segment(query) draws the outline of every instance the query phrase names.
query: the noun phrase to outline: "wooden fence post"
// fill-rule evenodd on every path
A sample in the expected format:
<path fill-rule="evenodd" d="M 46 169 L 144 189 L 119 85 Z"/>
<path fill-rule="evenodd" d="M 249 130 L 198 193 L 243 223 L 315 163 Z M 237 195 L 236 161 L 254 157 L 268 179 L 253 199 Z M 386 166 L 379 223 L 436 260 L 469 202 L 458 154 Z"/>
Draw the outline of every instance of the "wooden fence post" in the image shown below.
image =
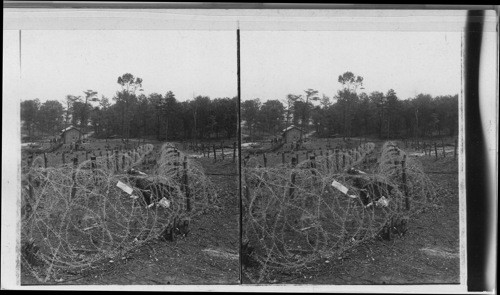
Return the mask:
<path fill-rule="evenodd" d="M 294 157 L 292 157 L 291 162 L 292 169 L 291 178 L 291 184 L 289 190 L 289 195 L 290 199 L 293 199 L 294 195 L 295 182 L 296 176 L 296 175 L 293 169 L 294 169 L 297 163 L 297 159 Z"/>
<path fill-rule="evenodd" d="M 405 199 L 406 210 L 410 210 L 410 200 L 409 200 L 407 184 L 406 179 L 406 155 L 407 154 L 403 155 L 403 159 L 401 163 L 402 167 L 402 177 L 403 187 L 404 191 Z"/>
<path fill-rule="evenodd" d="M 314 154 L 310 156 L 310 163 L 311 161 L 310 165 L 311 171 L 313 175 L 316 175 L 316 170 L 315 172 L 316 166 L 315 156 Z"/>
<path fill-rule="evenodd" d="M 284 151 L 281 152 L 282 163 L 284 166 L 285 162 L 285 155 Z"/>
<path fill-rule="evenodd" d="M 31 175 L 30 171 L 28 171 L 28 191 L 30 199 L 30 201 L 33 200 L 33 188 L 31 182 L 32 182 Z M 32 170 L 31 169 L 33 162 L 33 155 L 31 152 L 28 156 L 28 161 L 27 159 L 28 165 L 28 170 Z"/>
<path fill-rule="evenodd" d="M 181 171 L 180 165 L 181 167 L 180 158 L 180 152 L 176 150 L 175 153 L 176 151 L 176 157 L 177 159 L 175 165 L 177 168 L 176 167 L 177 173 L 177 178 L 180 179 L 181 174 L 180 169 Z M 186 170 L 186 168 L 183 169 Z M 185 170 L 184 172 L 186 172 Z"/>
<path fill-rule="evenodd" d="M 115 150 L 115 171 L 116 173 L 119 169 L 119 151 L 117 150 Z"/>
<path fill-rule="evenodd" d="M 326 153 L 326 160 L 325 158 L 327 171 L 329 174 L 330 170 L 330 163 L 329 154 L 329 150 L 327 150 Z"/>
<path fill-rule="evenodd" d="M 339 168 L 339 158 L 338 149 L 335 149 L 335 159 L 336 167 L 336 171 L 337 173 L 340 169 Z"/>
<path fill-rule="evenodd" d="M 43 153 L 44 161 L 44 168 L 47 168 L 47 158 L 46 153 Z"/>
<path fill-rule="evenodd" d="M 184 156 L 183 166 L 184 170 L 184 182 L 183 180 L 184 189 L 186 200 L 186 208 L 189 213 L 191 210 L 190 195 L 188 179 L 187 162 L 187 156 Z"/>
<path fill-rule="evenodd" d="M 65 163 L 65 151 L 62 151 L 62 162 L 64 166 Z"/>
<path fill-rule="evenodd" d="M 216 147 L 214 143 L 213 147 L 214 159 L 214 163 L 217 161 L 216 156 Z"/>
<path fill-rule="evenodd" d="M 75 199 L 74 198 L 76 194 L 76 182 L 75 184 L 76 176 L 76 169 L 78 165 L 78 157 L 75 156 L 73 159 L 73 168 L 72 177 L 73 183 L 71 193 L 71 199 Z"/>
<path fill-rule="evenodd" d="M 221 141 L 221 154 L 222 160 L 223 162 L 225 158 L 224 151 L 224 147 Z"/>
<path fill-rule="evenodd" d="M 267 158 L 265 153 L 263 153 L 263 157 L 264 165 L 265 169 L 267 166 Z"/>
<path fill-rule="evenodd" d="M 435 156 L 437 161 L 438 158 L 437 147 L 437 146 L 436 142 L 434 142 Z"/>
<path fill-rule="evenodd" d="M 237 161 L 236 160 L 236 149 L 237 143 L 235 142 L 233 142 L 233 162 Z"/>
<path fill-rule="evenodd" d="M 105 154 L 106 160 L 106 165 L 107 169 L 111 169 L 110 165 L 109 152 L 107 149 Z"/>
<path fill-rule="evenodd" d="M 98 183 L 97 182 L 96 175 L 96 170 L 95 172 L 96 166 L 96 156 L 91 156 L 91 167 L 93 175 L 94 180 L 94 184 Z"/>
<path fill-rule="evenodd" d="M 454 150 L 454 159 L 458 158 L 457 157 L 458 140 L 456 137 L 455 141 Z"/>

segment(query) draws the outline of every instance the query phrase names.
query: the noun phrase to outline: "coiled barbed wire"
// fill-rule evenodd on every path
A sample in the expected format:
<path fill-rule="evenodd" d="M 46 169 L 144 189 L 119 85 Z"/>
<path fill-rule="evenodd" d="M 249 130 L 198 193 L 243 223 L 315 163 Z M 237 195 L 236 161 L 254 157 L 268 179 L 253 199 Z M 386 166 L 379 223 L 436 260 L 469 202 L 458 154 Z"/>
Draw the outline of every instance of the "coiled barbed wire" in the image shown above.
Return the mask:
<path fill-rule="evenodd" d="M 131 153 L 107 156 L 85 161 L 77 165 L 69 164 L 53 167 L 43 168 L 43 158 L 35 157 L 32 165 L 23 167 L 21 202 L 22 223 L 21 228 L 22 262 L 39 281 L 47 282 L 56 270 L 74 270 L 83 269 L 105 259 L 112 259 L 135 248 L 152 239 L 156 238 L 169 226 L 180 219 L 189 220 L 210 208 L 217 200 L 217 191 L 199 164 L 189 159 L 184 160 L 180 163 L 170 156 L 174 151 L 176 155 L 175 159 L 185 159 L 184 154 L 167 144 L 163 145 L 158 153 L 151 144 L 139 147 Z M 133 175 L 127 172 L 141 164 L 147 158 L 156 155 L 156 165 L 150 174 L 141 173 Z M 120 182 L 133 190 L 129 193 L 116 186 Z M 190 208 L 186 207 L 189 199 Z"/>
<path fill-rule="evenodd" d="M 405 223 L 410 217 L 428 204 L 435 196 L 435 190 L 431 182 L 416 161 L 406 158 L 404 152 L 392 143 L 386 143 L 383 147 L 377 162 L 373 164 L 368 173 L 347 173 L 349 169 L 358 167 L 366 163 L 366 157 L 373 154 L 375 144 L 367 143 L 354 150 L 336 153 L 328 156 L 316 156 L 301 162 L 294 166 L 281 164 L 274 167 L 264 167 L 254 158 L 247 159 L 243 168 L 243 237 L 253 247 L 252 256 L 260 265 L 259 275 L 255 282 L 261 282 L 270 270 L 291 270 L 300 268 L 320 258 L 338 257 L 347 250 L 366 240 L 379 235 L 396 222 Z M 348 189 L 346 194 L 331 186 L 333 180 L 342 184 Z M 411 209 L 407 210 L 406 201 L 411 203 Z M 402 181 L 404 168 L 406 181 Z"/>

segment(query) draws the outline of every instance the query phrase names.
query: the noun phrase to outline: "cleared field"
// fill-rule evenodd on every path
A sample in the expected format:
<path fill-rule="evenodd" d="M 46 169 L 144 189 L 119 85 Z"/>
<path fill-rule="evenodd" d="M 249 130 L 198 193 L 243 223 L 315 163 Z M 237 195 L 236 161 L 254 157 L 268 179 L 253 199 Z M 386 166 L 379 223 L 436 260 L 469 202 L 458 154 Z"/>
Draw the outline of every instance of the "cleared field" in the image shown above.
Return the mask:
<path fill-rule="evenodd" d="M 22 243 L 23 249 L 22 284 L 56 284 L 60 283 L 97 284 L 124 284 L 123 277 L 136 284 L 200 283 L 236 283 L 239 279 L 237 252 L 238 227 L 237 222 L 237 198 L 233 195 L 237 188 L 236 167 L 232 161 L 214 162 L 192 159 L 171 144 L 158 143 L 141 145 L 121 154 L 81 162 L 76 167 L 71 164 L 45 168 L 37 158 L 24 176 L 23 206 Z M 215 272 L 193 271 L 193 267 L 205 270 L 214 253 L 228 254 L 226 259 L 219 262 L 225 266 Z M 186 253 L 167 263 L 165 257 L 173 258 L 169 252 L 180 243 L 185 245 L 182 250 L 189 249 L 194 253 Z M 208 176 L 213 166 L 224 166 L 224 171 L 232 171 L 224 176 Z M 227 243 L 219 244 L 222 238 L 213 239 L 215 229 L 226 228 L 220 235 L 225 236 Z M 127 173 L 129 168 L 138 169 L 148 175 L 133 176 Z M 126 268 L 111 275 L 108 270 L 118 265 Z M 144 280 L 142 276 L 149 272 L 139 267 L 148 264 L 150 279 Z M 156 199 L 149 204 L 144 202 L 146 195 Z M 139 181 L 151 183 L 152 187 L 144 188 Z M 105 277 L 106 283 L 95 279 L 95 275 Z M 163 274 L 161 278 L 153 278 L 152 274 Z M 153 256 L 143 254 L 153 250 Z M 158 258 L 158 253 L 163 253 L 164 258 Z"/>
<path fill-rule="evenodd" d="M 268 153 L 249 152 L 246 158 L 251 167 L 244 168 L 242 177 L 248 199 L 244 210 L 245 248 L 248 256 L 242 279 L 247 283 L 308 283 L 331 284 L 438 283 L 458 282 L 458 210 L 455 203 L 446 207 L 448 215 L 439 216 L 452 234 L 454 248 L 435 249 L 431 246 L 415 249 L 415 245 L 408 245 L 408 259 L 414 255 L 418 259 L 429 260 L 429 253 L 445 253 L 454 262 L 450 265 L 450 271 L 431 279 L 416 273 L 414 277 L 397 278 L 402 269 L 409 266 L 393 259 L 394 267 L 399 270 L 393 273 L 389 265 L 380 273 L 360 272 L 346 279 L 341 274 L 360 265 L 370 268 L 376 257 L 368 256 L 352 258 L 354 253 L 370 253 L 379 252 L 385 243 L 395 243 L 414 238 L 415 227 L 429 220 L 427 214 L 442 207 L 454 192 L 457 198 L 458 184 L 454 188 L 438 186 L 433 175 L 431 181 L 426 172 L 429 165 L 439 162 L 456 163 L 453 157 L 435 159 L 433 156 L 409 157 L 404 149 L 394 148 L 398 144 L 376 142 L 373 154 L 363 152 L 363 146 L 343 150 L 339 142 L 337 150 L 328 148 L 328 141 L 317 141 L 309 142 L 309 148 L 301 151 L 275 151 Z M 388 206 L 377 206 L 376 202 L 367 208 L 366 204 L 361 202 L 363 193 L 356 181 L 361 178 L 368 178 L 369 183 L 382 183 L 395 189 L 380 188 L 369 193 L 388 199 Z M 331 186 L 332 180 L 345 185 L 349 192 L 343 193 Z M 292 159 L 299 155 L 305 158 L 297 164 L 288 163 L 286 155 Z M 363 175 L 349 175 L 352 167 L 367 173 Z M 457 178 L 456 170 L 444 175 Z M 348 194 L 359 197 L 348 198 Z M 384 260 L 389 257 L 377 257 Z"/>

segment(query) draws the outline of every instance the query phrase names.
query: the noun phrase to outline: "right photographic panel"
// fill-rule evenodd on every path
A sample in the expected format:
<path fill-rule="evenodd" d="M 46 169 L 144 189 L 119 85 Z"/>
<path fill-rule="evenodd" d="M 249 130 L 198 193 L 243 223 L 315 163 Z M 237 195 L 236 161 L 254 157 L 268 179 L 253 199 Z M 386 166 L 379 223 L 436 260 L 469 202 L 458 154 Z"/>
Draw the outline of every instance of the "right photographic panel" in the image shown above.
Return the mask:
<path fill-rule="evenodd" d="M 260 28 L 245 30 L 243 24 L 240 34 L 241 94 L 240 122 L 241 130 L 242 255 L 242 284 L 414 285 L 425 284 L 462 284 L 464 246 L 460 237 L 462 200 L 459 188 L 460 145 L 461 139 L 462 72 L 465 13 L 446 17 L 446 25 L 437 15 L 426 18 L 410 13 L 403 18 L 378 16 L 375 12 L 368 18 L 330 18 L 318 24 L 316 31 L 308 20 L 302 27 L 300 20 L 294 20 L 295 30 L 270 20 L 268 30 L 263 20 Z"/>

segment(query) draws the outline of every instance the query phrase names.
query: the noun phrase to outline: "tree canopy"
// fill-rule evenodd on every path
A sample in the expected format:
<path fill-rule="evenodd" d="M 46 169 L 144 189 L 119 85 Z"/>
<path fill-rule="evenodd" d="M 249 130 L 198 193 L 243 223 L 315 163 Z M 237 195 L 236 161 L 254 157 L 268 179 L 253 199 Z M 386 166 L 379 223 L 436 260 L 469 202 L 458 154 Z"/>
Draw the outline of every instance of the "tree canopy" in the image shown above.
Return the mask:
<path fill-rule="evenodd" d="M 83 92 L 83 97 L 69 94 L 65 98 L 66 106 L 55 100 L 49 100 L 41 105 L 38 99 L 21 101 L 21 119 L 31 138 L 34 134 L 55 136 L 64 128 L 70 125 L 78 127 L 87 132 L 93 131 L 96 137 L 105 137 L 116 135 L 123 138 L 136 137 L 151 137 L 163 140 L 230 138 L 236 136 L 237 126 L 237 102 L 236 97 L 211 98 L 207 96 L 198 96 L 191 100 L 179 102 L 172 91 L 168 91 L 164 94 L 154 93 L 147 95 L 142 94 L 142 79 L 126 72 L 116 80 L 120 87 L 112 99 L 102 96 L 98 98 L 98 92 L 90 89 Z"/>

